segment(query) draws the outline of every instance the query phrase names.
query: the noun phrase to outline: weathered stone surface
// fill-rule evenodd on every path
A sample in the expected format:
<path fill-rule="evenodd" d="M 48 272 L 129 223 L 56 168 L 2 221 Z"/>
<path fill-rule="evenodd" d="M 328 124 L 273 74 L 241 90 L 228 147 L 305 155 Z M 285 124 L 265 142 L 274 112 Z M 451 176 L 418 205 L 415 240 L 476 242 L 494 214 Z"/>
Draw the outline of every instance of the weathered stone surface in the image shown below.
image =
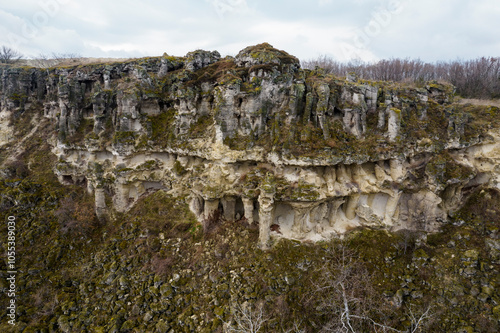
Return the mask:
<path fill-rule="evenodd" d="M 55 171 L 63 184 L 85 184 L 89 192 L 95 193 L 97 215 L 103 218 L 108 210 L 127 211 L 143 196 L 160 189 L 176 196 L 190 196 L 192 210 L 201 222 L 218 209 L 228 221 L 244 217 L 250 224 L 258 222 L 261 233 L 260 242 L 264 248 L 269 240 L 271 226 L 276 225 L 273 236 L 309 240 L 325 239 L 360 226 L 395 230 L 406 229 L 435 232 L 451 214 L 460 208 L 471 188 L 479 186 L 499 188 L 500 136 L 494 116 L 498 110 L 493 108 L 482 115 L 493 117 L 488 128 L 470 125 L 472 115 L 465 115 L 464 107 L 453 103 L 453 88 L 430 82 L 426 88 L 403 87 L 388 83 L 347 80 L 301 69 L 297 58 L 264 43 L 246 48 L 235 57 L 220 58 L 220 53 L 199 50 L 182 57 L 163 56 L 106 65 L 79 66 L 41 70 L 34 68 L 2 68 L 0 91 L 0 146 L 12 143 L 16 128 L 10 126 L 10 118 L 29 110 L 51 120 L 54 127 L 53 152 L 60 159 Z"/>

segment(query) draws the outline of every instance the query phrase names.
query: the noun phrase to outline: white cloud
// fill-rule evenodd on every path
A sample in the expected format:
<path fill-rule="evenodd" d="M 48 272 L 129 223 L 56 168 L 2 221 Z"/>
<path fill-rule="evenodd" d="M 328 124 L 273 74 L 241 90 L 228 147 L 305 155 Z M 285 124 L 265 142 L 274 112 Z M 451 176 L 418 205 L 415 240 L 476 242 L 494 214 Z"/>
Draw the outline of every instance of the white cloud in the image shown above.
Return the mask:
<path fill-rule="evenodd" d="M 353 56 L 368 60 L 393 56 L 406 57 L 419 57 L 425 60 L 464 58 L 500 54 L 499 35 L 500 8 L 494 0 L 477 0 L 473 2 L 462 0 L 421 1 L 407 0 L 363 0 L 343 1 L 321 0 L 312 3 L 299 0 L 203 0 L 166 1 L 146 0 L 140 2 L 129 0 L 89 0 L 85 1 L 67 0 L 20 0 L 6 2 L 0 11 L 0 44 L 13 44 L 12 36 L 19 37 L 15 45 L 20 52 L 27 54 L 36 54 L 38 50 L 45 52 L 77 52 L 87 56 L 134 56 L 157 55 L 166 52 L 170 54 L 181 55 L 198 48 L 217 49 L 223 54 L 235 54 L 246 46 L 266 41 L 304 60 L 325 53 L 342 60 Z M 59 6 L 46 7 L 40 5 L 39 1 L 46 4 L 55 3 Z"/>
<path fill-rule="evenodd" d="M 328 5 L 334 2 L 332 1 L 334 0 L 320 0 L 318 1 L 320 6 L 323 6 Z"/>
<path fill-rule="evenodd" d="M 314 25 L 314 21 L 294 22 L 264 21 L 250 28 L 251 33 L 256 36 L 258 40 L 270 42 L 273 46 L 284 50 L 302 59 L 306 59 L 317 56 L 321 54 L 329 55 L 340 60 L 349 60 L 349 56 L 355 56 L 364 60 L 373 60 L 374 55 L 365 49 L 351 47 L 346 41 L 355 38 L 355 33 L 352 27 L 344 26 L 328 26 Z"/>
<path fill-rule="evenodd" d="M 248 11 L 248 6 L 246 0 L 207 0 L 213 7 L 217 13 L 222 19 L 226 14 L 238 13 L 242 13 Z"/>

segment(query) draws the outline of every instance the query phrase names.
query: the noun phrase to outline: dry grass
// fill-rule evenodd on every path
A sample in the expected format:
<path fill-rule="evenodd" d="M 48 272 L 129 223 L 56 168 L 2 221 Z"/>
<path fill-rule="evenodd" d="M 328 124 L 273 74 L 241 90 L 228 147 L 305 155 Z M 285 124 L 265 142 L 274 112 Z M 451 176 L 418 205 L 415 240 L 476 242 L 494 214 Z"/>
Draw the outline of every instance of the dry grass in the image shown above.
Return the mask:
<path fill-rule="evenodd" d="M 467 104 L 478 105 L 491 106 L 500 107 L 500 99 L 467 99 L 463 98 L 465 99 L 459 99 L 458 102 L 460 104 Z"/>
<path fill-rule="evenodd" d="M 122 62 L 133 60 L 129 58 L 100 58 L 82 57 L 77 58 L 59 59 L 45 59 L 47 60 L 33 59 L 21 60 L 17 65 L 21 65 L 46 68 L 44 67 L 63 66 L 73 66 L 95 64 L 100 64 Z"/>

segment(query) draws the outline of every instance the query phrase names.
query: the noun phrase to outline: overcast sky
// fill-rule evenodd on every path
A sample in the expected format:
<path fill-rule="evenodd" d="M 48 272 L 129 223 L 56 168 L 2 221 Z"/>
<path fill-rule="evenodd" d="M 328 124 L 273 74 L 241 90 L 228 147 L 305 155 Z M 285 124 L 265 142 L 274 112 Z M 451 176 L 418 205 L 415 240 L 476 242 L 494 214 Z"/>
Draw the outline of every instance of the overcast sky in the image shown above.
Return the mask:
<path fill-rule="evenodd" d="M 0 0 L 0 45 L 7 45 L 28 56 L 56 53 L 75 53 L 89 57 L 136 57 L 161 55 L 165 52 L 171 55 L 181 56 L 196 49 L 217 50 L 223 55 L 235 55 L 246 46 L 267 42 L 304 60 L 325 54 L 340 60 L 358 59 L 370 61 L 394 57 L 418 58 L 427 61 L 466 59 L 482 56 L 500 56 L 500 4 L 498 0 L 261 0 L 84 0 Z"/>

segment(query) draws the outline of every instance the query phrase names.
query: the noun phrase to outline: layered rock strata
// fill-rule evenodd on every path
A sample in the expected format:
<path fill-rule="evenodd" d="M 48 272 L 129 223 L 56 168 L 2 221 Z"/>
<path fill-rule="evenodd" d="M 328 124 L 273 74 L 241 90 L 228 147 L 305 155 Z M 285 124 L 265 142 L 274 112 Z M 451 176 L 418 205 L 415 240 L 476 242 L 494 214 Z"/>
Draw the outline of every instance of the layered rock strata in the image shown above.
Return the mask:
<path fill-rule="evenodd" d="M 340 78 L 324 74 L 320 68 L 313 71 L 301 69 L 298 59 L 265 43 L 244 49 L 235 57 L 221 58 L 218 52 L 196 51 L 181 57 L 164 56 L 117 63 L 44 69 L 30 68 L 3 68 L 1 75 L 0 145 L 7 148 L 15 143 L 16 119 L 25 112 L 49 119 L 53 125 L 52 138 L 47 138 L 59 160 L 54 170 L 63 184 L 80 184 L 95 195 L 97 214 L 102 217 L 112 210 L 126 211 L 141 197 L 159 189 L 189 200 L 191 209 L 201 222 L 211 218 L 217 209 L 226 220 L 246 219 L 250 224 L 259 223 L 261 246 L 266 247 L 271 236 L 317 241 L 338 235 L 357 227 L 435 231 L 460 207 L 470 192 L 479 186 L 499 189 L 500 133 L 498 123 L 499 108 L 454 103 L 453 86 L 430 81 L 416 88 L 388 82 L 373 82 Z"/>

